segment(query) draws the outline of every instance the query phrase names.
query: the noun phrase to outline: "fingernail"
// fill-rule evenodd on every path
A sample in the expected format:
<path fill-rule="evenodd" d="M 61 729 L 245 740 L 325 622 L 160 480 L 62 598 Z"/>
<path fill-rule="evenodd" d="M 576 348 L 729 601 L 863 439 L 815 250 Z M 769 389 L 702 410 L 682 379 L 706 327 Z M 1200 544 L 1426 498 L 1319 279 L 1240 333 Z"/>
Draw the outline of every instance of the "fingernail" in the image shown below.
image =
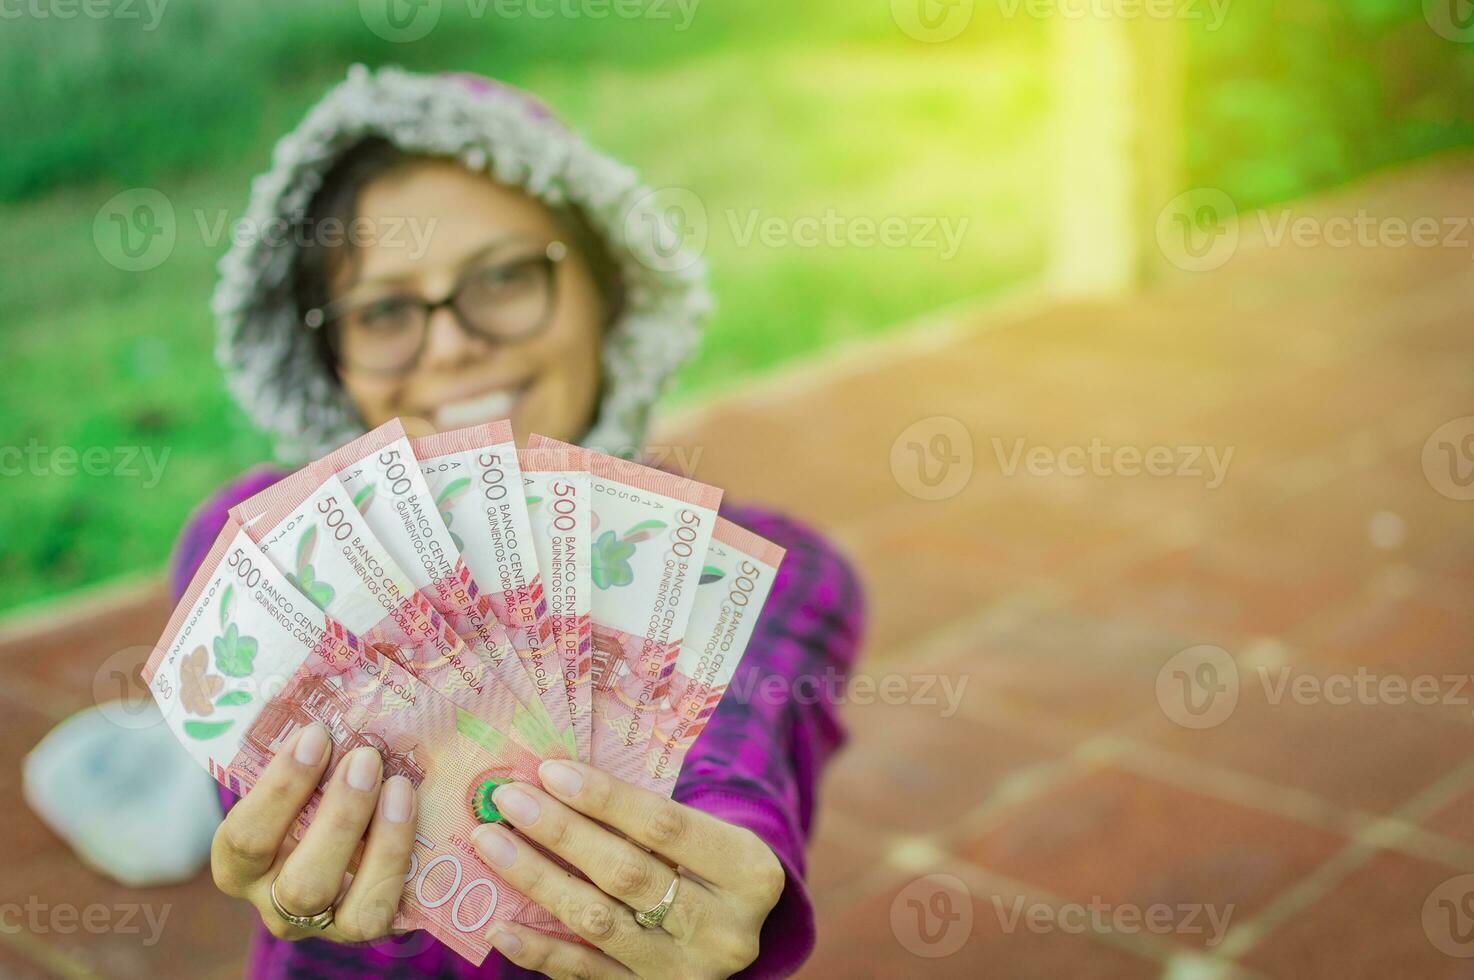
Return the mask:
<path fill-rule="evenodd" d="M 508 832 L 490 825 L 482 825 L 473 834 L 473 839 L 478 850 L 489 863 L 500 868 L 510 867 L 517 858 L 517 849 Z"/>
<path fill-rule="evenodd" d="M 383 789 L 381 799 L 381 807 L 384 818 L 392 823 L 401 824 L 408 822 L 411 816 L 413 801 L 413 788 L 407 777 L 396 775 L 388 780 Z"/>
<path fill-rule="evenodd" d="M 313 766 L 322 762 L 330 743 L 328 734 L 323 724 L 315 722 L 303 730 L 297 741 L 294 753 L 294 760 L 305 766 Z"/>
<path fill-rule="evenodd" d="M 381 760 L 377 752 L 372 747 L 364 746 L 354 750 L 349 756 L 346 781 L 352 788 L 362 791 L 372 790 L 378 784 L 381 768 Z"/>
<path fill-rule="evenodd" d="M 572 797 L 578 793 L 583 783 L 583 776 L 577 769 L 559 761 L 546 761 L 539 768 L 539 774 L 545 787 L 561 797 Z"/>
<path fill-rule="evenodd" d="M 499 927 L 494 927 L 487 938 L 498 950 L 508 955 L 514 955 L 522 949 L 522 942 L 520 938 L 511 932 Z"/>
<path fill-rule="evenodd" d="M 539 815 L 540 809 L 537 801 L 524 791 L 513 785 L 500 786 L 494 791 L 492 799 L 497 809 L 519 826 L 528 826 L 535 822 Z"/>

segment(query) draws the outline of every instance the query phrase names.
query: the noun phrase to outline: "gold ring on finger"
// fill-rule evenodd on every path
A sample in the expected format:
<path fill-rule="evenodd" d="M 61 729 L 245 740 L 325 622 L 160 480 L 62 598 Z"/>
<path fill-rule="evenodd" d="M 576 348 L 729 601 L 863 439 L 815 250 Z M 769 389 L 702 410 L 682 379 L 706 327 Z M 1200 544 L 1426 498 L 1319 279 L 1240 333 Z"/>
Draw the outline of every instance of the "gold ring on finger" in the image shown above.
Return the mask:
<path fill-rule="evenodd" d="M 677 872 L 660 902 L 654 907 L 646 911 L 638 912 L 635 916 L 637 923 L 641 926 L 648 929 L 656 929 L 661 927 L 675 900 L 681 875 Z"/>
<path fill-rule="evenodd" d="M 330 904 L 323 910 L 311 915 L 297 915 L 286 910 L 279 901 L 275 889 L 277 879 L 273 879 L 270 889 L 270 901 L 275 912 L 285 921 L 295 926 L 310 929 L 325 930 L 334 923 L 335 904 Z"/>

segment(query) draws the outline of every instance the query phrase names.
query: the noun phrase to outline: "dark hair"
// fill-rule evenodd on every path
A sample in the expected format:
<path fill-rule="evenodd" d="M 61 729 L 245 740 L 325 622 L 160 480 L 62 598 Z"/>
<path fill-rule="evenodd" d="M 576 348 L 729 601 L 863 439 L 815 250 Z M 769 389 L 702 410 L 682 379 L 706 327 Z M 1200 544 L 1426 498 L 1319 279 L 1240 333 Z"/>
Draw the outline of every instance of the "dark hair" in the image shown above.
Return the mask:
<path fill-rule="evenodd" d="M 300 323 L 308 311 L 328 305 L 332 298 L 332 283 L 353 257 L 351 236 L 344 236 L 332 246 L 324 243 L 321 236 L 310 232 L 331 221 L 345 227 L 354 219 L 361 190 L 372 180 L 401 167 L 432 158 L 406 152 L 382 136 L 365 137 L 339 157 L 325 174 L 300 221 L 310 233 L 300 236 L 302 241 L 293 272 L 293 291 Z M 624 301 L 624 280 L 603 238 L 593 230 L 585 215 L 576 205 L 549 208 L 568 236 L 570 248 L 582 256 L 589 267 L 604 303 L 608 322 L 613 322 L 622 310 Z M 337 377 L 337 365 L 325 331 L 315 331 L 315 352 L 332 377 Z"/>

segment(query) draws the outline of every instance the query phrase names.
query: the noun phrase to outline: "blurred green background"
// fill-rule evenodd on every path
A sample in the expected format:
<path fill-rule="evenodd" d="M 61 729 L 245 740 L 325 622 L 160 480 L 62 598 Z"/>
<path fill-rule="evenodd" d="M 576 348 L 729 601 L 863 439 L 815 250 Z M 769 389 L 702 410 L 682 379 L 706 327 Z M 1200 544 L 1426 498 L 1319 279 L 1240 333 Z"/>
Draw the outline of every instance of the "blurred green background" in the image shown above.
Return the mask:
<path fill-rule="evenodd" d="M 352 62 L 487 73 L 533 90 L 591 140 L 641 168 L 650 184 L 692 188 L 712 214 L 708 255 L 720 308 L 701 356 L 681 375 L 670 402 L 708 394 L 791 359 L 902 326 L 917 315 L 1037 277 L 1046 261 L 1048 162 L 1069 140 L 1049 128 L 1048 22 L 1002 2 L 979 3 L 967 31 L 945 44 L 924 44 L 900 30 L 887 0 L 699 2 L 687 30 L 674 3 L 669 20 L 474 16 L 486 5 L 446 0 L 437 27 L 421 41 L 393 44 L 368 29 L 356 2 L 167 0 L 156 25 L 140 0 L 137 20 L 25 16 L 0 20 L 0 131 L 7 135 L 0 161 L 0 292 L 10 364 L 0 396 L 7 446 L 142 447 L 169 453 L 163 477 L 18 475 L 0 477 L 0 610 L 17 607 L 123 574 L 161 568 L 186 512 L 209 492 L 270 451 L 226 396 L 213 361 L 209 293 L 229 235 L 212 236 L 216 216 L 239 218 L 251 176 L 265 166 L 271 145 Z M 1188 186 L 1221 187 L 1243 208 L 1291 199 L 1381 167 L 1474 140 L 1474 55 L 1431 30 L 1418 4 L 1385 0 L 1232 4 L 1218 29 L 1186 19 L 1185 146 Z M 723 215 L 822 216 L 829 208 L 849 217 L 926 216 L 969 222 L 955 257 L 918 249 L 741 247 Z M 178 214 L 178 241 L 169 259 L 149 272 L 125 273 L 104 260 L 93 241 L 93 219 L 108 197 L 135 186 L 162 190 Z"/>

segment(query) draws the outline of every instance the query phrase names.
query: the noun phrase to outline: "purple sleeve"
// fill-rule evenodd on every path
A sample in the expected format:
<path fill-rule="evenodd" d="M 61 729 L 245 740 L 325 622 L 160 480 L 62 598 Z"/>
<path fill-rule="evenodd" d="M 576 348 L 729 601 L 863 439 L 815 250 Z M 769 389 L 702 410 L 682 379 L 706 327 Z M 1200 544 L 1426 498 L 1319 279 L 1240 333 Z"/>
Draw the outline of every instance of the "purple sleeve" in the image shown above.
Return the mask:
<path fill-rule="evenodd" d="M 226 522 L 230 508 L 272 485 L 287 474 L 283 471 L 269 467 L 257 467 L 247 472 L 237 479 L 219 490 L 194 510 L 186 521 L 170 558 L 168 575 L 171 600 L 176 602 L 183 593 Z"/>
<path fill-rule="evenodd" d="M 755 832 L 772 848 L 788 875 L 784 893 L 763 927 L 759 958 L 742 976 L 784 976 L 796 971 L 814 947 L 815 925 L 811 903 L 803 884 L 805 849 L 820 771 L 845 737 L 834 693 L 845 683 L 861 642 L 863 602 L 858 582 L 849 564 L 817 533 L 783 517 L 754 509 L 730 508 L 723 515 L 788 550 L 745 655 L 710 723 L 689 753 L 674 793 L 675 799 Z"/>

